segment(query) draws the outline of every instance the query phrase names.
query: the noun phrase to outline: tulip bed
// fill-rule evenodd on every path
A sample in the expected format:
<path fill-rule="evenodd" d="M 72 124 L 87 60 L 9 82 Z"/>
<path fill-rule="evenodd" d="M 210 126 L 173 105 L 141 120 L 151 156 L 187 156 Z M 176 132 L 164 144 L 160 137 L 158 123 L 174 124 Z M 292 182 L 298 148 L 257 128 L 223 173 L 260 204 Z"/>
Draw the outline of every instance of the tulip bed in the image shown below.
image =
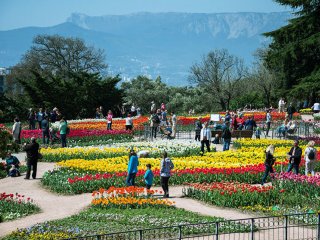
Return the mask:
<path fill-rule="evenodd" d="M 33 203 L 33 200 L 17 193 L 13 194 L 14 193 L 8 193 L 2 192 L 4 193 L 0 193 L 0 222 L 5 221 L 7 221 L 23 217 L 40 211 L 39 207 Z"/>
<path fill-rule="evenodd" d="M 69 134 L 67 136 L 67 140 L 68 146 L 85 146 L 105 144 L 116 142 L 127 142 L 133 140 L 133 135 L 131 131 L 119 130 L 96 130 L 80 129 L 82 130 L 75 129 L 71 129 Z M 22 143 L 30 141 L 30 138 L 33 137 L 40 139 L 42 139 L 42 130 L 22 130 L 21 135 L 21 139 Z M 57 134 L 58 138 L 59 136 L 58 132 Z"/>
<path fill-rule="evenodd" d="M 42 161 L 51 162 L 58 162 L 63 160 L 74 159 L 84 159 L 91 160 L 105 158 L 111 158 L 115 157 L 124 156 L 128 154 L 130 149 L 133 148 L 137 152 L 144 150 L 148 151 L 150 157 L 160 157 L 165 149 L 170 156 L 182 156 L 195 155 L 199 153 L 199 147 L 197 144 L 188 142 L 182 143 L 178 143 L 173 145 L 171 141 L 163 141 L 155 146 L 151 143 L 145 142 L 113 143 L 110 147 L 86 147 L 64 148 L 42 148 L 40 153 L 44 156 Z"/>
<path fill-rule="evenodd" d="M 171 184 L 177 185 L 187 183 L 200 182 L 235 181 L 252 184 L 260 182 L 262 173 L 264 172 L 264 154 L 265 146 L 269 144 L 273 140 L 262 140 L 258 147 L 246 147 L 246 141 L 241 141 L 242 147 L 236 151 L 216 152 L 207 153 L 203 156 L 195 155 L 188 156 L 172 157 L 175 167 L 173 171 L 173 175 L 170 180 Z M 95 154 L 88 153 L 83 159 L 71 159 L 63 161 L 57 163 L 58 169 L 46 173 L 42 179 L 42 183 L 51 190 L 56 192 L 70 194 L 78 194 L 84 192 L 91 192 L 100 188 L 107 188 L 113 186 L 124 186 L 128 160 L 128 156 L 124 150 L 124 156 L 111 157 L 107 158 L 95 158 Z M 146 163 L 151 163 L 155 176 L 155 184 L 159 185 L 159 172 L 160 158 L 140 158 L 139 172 L 137 174 L 137 184 L 144 187 L 143 178 Z M 277 158 L 276 167 L 277 172 L 285 168 L 286 162 L 285 157 L 290 148 L 289 142 L 283 140 L 278 142 L 279 147 L 276 148 L 276 155 Z M 57 149 L 55 153 L 51 152 L 50 154 L 58 154 L 57 158 L 66 159 L 61 152 Z M 70 150 L 77 152 L 77 148 Z M 82 148 L 78 148 L 81 152 Z"/>
<path fill-rule="evenodd" d="M 111 187 L 107 190 L 101 188 L 99 191 L 95 191 L 92 193 L 93 199 L 91 203 L 93 207 L 104 208 L 115 208 L 124 209 L 131 208 L 129 209 L 144 208 L 152 207 L 155 208 L 159 208 L 173 206 L 174 202 L 170 201 L 167 199 L 161 199 L 152 197 L 158 190 L 148 190 L 143 187 L 137 187 L 131 186 L 129 187 L 120 187 L 122 188 Z"/>

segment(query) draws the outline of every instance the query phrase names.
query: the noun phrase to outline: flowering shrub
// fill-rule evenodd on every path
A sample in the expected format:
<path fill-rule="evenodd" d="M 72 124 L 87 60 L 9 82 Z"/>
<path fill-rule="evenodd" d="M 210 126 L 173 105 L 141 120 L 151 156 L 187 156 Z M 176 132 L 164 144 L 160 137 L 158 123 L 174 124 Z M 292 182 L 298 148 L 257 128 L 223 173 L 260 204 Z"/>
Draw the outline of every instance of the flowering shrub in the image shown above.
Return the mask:
<path fill-rule="evenodd" d="M 4 221 L 10 220 L 23 217 L 39 211 L 40 209 L 33 202 L 33 200 L 17 193 L 13 194 L 14 193 L 9 193 L 2 192 L 4 193 L 0 193 L 0 214 L 2 217 Z"/>
<path fill-rule="evenodd" d="M 300 109 L 299 112 L 301 114 L 313 114 L 313 110 L 310 108 L 306 108 L 304 109 Z"/>
<path fill-rule="evenodd" d="M 99 189 L 99 191 L 95 191 L 92 193 L 93 199 L 91 203 L 94 207 L 95 206 L 106 208 L 136 208 L 159 207 L 166 207 L 171 206 L 175 203 L 165 199 L 157 199 L 151 197 L 158 191 L 144 189 L 146 188 L 138 187 L 131 186 L 129 187 L 120 187 L 122 188 L 111 187 L 107 190 L 103 189 Z"/>

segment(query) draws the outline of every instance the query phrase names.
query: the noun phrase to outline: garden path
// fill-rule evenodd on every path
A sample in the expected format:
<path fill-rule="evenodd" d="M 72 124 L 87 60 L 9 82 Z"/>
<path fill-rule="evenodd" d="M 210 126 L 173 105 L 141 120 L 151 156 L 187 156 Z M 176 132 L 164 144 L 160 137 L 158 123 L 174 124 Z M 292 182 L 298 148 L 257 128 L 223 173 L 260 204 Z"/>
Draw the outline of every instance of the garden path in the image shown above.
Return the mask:
<path fill-rule="evenodd" d="M 0 223 L 0 238 L 19 228 L 24 228 L 29 227 L 35 224 L 47 221 L 64 218 L 70 216 L 79 212 L 90 204 L 91 199 L 91 195 L 90 193 L 68 196 L 55 194 L 41 187 L 40 180 L 43 175 L 46 171 L 54 169 L 54 163 L 50 163 L 38 162 L 38 178 L 34 180 L 25 180 L 23 176 L 15 178 L 5 178 L 0 180 L 0 192 L 16 193 L 32 198 L 38 205 L 41 209 L 40 213 L 36 214 L 12 221 Z M 213 216 L 222 217 L 228 219 L 238 219 L 255 217 L 236 210 L 211 206 L 191 199 L 183 198 L 182 195 L 182 186 L 177 186 L 173 187 L 170 187 L 170 200 L 175 201 L 175 205 L 179 208 L 209 216 Z M 25 158 L 25 153 L 14 154 L 21 160 Z M 160 189 L 160 186 L 154 189 Z"/>

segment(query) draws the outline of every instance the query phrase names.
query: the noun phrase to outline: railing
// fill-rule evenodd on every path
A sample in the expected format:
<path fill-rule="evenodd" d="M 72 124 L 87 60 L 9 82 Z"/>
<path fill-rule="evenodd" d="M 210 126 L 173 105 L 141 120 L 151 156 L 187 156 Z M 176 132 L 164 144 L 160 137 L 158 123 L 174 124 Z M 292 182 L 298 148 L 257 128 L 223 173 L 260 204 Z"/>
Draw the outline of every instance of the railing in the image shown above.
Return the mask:
<path fill-rule="evenodd" d="M 68 239 L 95 240 L 145 240 L 150 239 L 155 240 L 166 239 L 171 240 L 192 239 L 233 240 L 265 240 L 291 240 L 295 239 L 304 240 L 313 240 L 320 239 L 320 214 L 296 214 L 280 216 L 254 218 L 235 220 L 229 220 L 205 223 L 189 224 L 157 228 L 143 229 L 114 233 L 89 236 Z"/>
<path fill-rule="evenodd" d="M 271 123 L 271 128 L 269 132 L 269 136 L 273 139 L 274 138 L 278 138 L 293 139 L 299 137 L 304 137 L 308 138 L 313 137 L 319 137 L 319 135 L 314 132 L 315 127 L 315 123 L 302 122 L 298 122 L 296 127 L 296 131 L 295 132 L 291 134 L 287 132 L 283 135 L 278 133 L 277 131 L 278 127 L 282 126 L 283 121 L 279 121 Z M 178 139 L 188 139 L 190 140 L 195 139 L 195 133 L 194 126 L 192 125 L 187 126 L 177 125 L 177 128 L 175 138 Z M 154 140 L 154 137 L 152 137 L 151 130 L 152 130 L 150 126 L 146 125 L 145 125 L 143 130 L 139 136 L 140 139 L 150 140 L 150 141 Z M 158 139 L 161 138 L 168 138 L 168 136 L 160 132 L 159 128 L 156 135 Z M 265 136 L 265 130 L 264 132 L 261 124 L 260 123 L 261 127 L 262 133 L 261 137 L 264 138 Z"/>

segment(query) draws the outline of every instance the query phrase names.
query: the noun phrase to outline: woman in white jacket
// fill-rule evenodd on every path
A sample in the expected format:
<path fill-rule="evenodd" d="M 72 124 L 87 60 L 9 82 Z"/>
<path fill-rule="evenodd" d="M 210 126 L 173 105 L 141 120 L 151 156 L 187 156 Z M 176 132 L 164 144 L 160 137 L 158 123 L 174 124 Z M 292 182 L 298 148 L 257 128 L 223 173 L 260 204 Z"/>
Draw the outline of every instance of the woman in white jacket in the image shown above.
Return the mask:
<path fill-rule="evenodd" d="M 203 155 L 204 153 L 204 143 L 205 145 L 206 143 L 207 151 L 210 152 L 210 145 L 212 136 L 211 135 L 211 130 L 208 126 L 208 122 L 205 122 L 202 129 L 201 130 L 200 135 L 201 147 L 201 151 Z"/>
<path fill-rule="evenodd" d="M 21 124 L 18 118 L 15 118 L 14 121 L 13 128 L 12 126 L 12 131 L 13 139 L 15 142 L 20 144 L 21 143 L 20 140 L 21 128 Z"/>
<path fill-rule="evenodd" d="M 314 170 L 316 166 L 317 158 L 317 151 L 314 147 L 315 143 L 314 141 L 310 141 L 308 144 L 307 149 L 306 147 L 304 156 L 305 162 L 305 175 L 308 175 L 310 172 L 313 177 L 315 175 L 315 171 Z"/>

